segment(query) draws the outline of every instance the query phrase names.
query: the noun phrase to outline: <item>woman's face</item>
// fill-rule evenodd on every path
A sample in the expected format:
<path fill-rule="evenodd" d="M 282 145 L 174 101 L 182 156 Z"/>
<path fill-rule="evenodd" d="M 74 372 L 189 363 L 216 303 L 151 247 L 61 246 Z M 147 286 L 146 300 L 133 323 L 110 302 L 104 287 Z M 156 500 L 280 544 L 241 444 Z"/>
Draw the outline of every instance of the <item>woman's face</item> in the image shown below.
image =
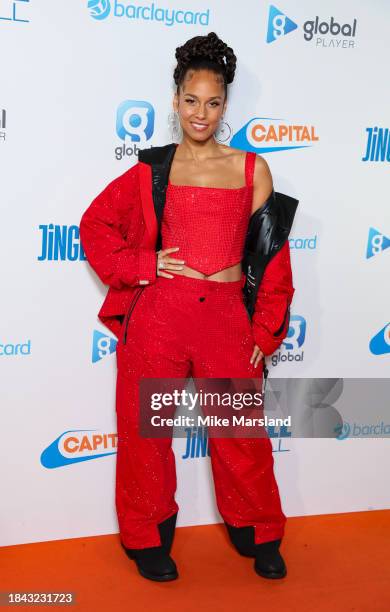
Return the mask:
<path fill-rule="evenodd" d="M 219 126 L 219 122 L 226 109 L 224 86 L 220 76 L 208 70 L 203 69 L 199 70 L 188 70 L 179 95 L 175 94 L 173 102 L 174 110 L 178 112 L 181 126 L 184 133 L 194 140 L 200 141 L 204 141 L 210 138 L 217 130 Z"/>

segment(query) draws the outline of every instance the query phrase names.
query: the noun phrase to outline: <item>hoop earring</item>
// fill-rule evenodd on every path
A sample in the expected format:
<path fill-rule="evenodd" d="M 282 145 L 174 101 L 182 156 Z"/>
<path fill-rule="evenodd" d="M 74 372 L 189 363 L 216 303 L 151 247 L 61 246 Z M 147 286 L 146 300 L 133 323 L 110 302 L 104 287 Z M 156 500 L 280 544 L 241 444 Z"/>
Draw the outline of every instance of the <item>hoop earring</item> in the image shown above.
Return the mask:
<path fill-rule="evenodd" d="M 223 143 L 230 139 L 232 131 L 230 126 L 227 122 L 223 120 L 223 117 L 222 117 L 219 124 L 218 128 L 215 133 L 214 137 L 217 142 Z"/>
<path fill-rule="evenodd" d="M 176 142 L 181 141 L 183 133 L 182 130 L 179 119 L 178 111 L 171 111 L 168 116 L 168 125 L 171 132 L 171 136 L 172 142 Z"/>

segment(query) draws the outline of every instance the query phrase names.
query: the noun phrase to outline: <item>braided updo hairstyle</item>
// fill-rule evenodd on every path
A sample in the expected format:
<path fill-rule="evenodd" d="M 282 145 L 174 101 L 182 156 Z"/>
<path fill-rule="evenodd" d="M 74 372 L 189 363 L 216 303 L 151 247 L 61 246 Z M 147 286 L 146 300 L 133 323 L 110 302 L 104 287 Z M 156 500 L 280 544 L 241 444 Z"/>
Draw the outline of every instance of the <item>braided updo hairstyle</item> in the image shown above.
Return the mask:
<path fill-rule="evenodd" d="M 227 93 L 227 85 L 233 81 L 236 68 L 237 59 L 232 48 L 219 38 L 215 32 L 211 32 L 204 36 L 196 36 L 188 40 L 184 45 L 176 48 L 175 56 L 177 60 L 177 65 L 174 71 L 173 77 L 177 87 L 177 92 L 179 95 L 179 89 L 183 82 L 188 69 L 207 69 L 221 76 L 223 81 L 226 99 Z"/>

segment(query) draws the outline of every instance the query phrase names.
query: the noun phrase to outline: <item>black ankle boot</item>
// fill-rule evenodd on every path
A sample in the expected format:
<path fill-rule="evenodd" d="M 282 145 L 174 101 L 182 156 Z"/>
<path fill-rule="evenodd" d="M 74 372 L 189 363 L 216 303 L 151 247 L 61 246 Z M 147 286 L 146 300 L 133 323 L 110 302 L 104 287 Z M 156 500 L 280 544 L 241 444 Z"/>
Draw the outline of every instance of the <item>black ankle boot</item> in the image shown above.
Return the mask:
<path fill-rule="evenodd" d="M 158 546 L 139 549 L 126 548 L 122 543 L 122 545 L 128 557 L 136 562 L 137 568 L 140 574 L 146 578 L 157 581 L 169 581 L 178 578 L 178 574 L 176 565 L 174 561 L 170 556 L 170 552 L 173 540 L 177 515 L 177 513 L 158 525 L 162 545 Z"/>
<path fill-rule="evenodd" d="M 250 526 L 237 528 L 230 525 L 225 522 L 225 524 L 231 541 L 239 553 L 244 556 L 249 557 L 256 557 L 256 551 L 254 541 L 254 527 Z"/>
<path fill-rule="evenodd" d="M 253 526 L 242 527 L 238 528 L 230 525 L 225 522 L 230 539 L 240 554 L 247 557 L 254 557 L 255 561 L 254 568 L 256 573 L 266 578 L 283 578 L 287 572 L 284 561 L 278 549 L 281 542 L 281 539 L 259 544 L 255 544 L 255 530 Z"/>
<path fill-rule="evenodd" d="M 173 542 L 174 537 L 177 518 L 177 513 L 176 513 L 161 523 L 158 524 L 159 531 L 162 545 L 168 554 L 170 554 Z"/>
<path fill-rule="evenodd" d="M 281 538 L 277 540 L 271 541 L 255 545 L 256 549 L 256 556 L 254 566 L 255 572 L 262 577 L 274 579 L 286 577 L 287 572 L 286 565 L 279 551 L 279 546 L 281 542 Z"/>
<path fill-rule="evenodd" d="M 129 549 L 124 547 L 127 555 L 136 562 L 137 568 L 139 572 L 143 577 L 156 581 L 169 581 L 178 578 L 178 574 L 176 565 L 174 561 L 165 550 L 163 546 L 158 546 L 141 549 Z"/>

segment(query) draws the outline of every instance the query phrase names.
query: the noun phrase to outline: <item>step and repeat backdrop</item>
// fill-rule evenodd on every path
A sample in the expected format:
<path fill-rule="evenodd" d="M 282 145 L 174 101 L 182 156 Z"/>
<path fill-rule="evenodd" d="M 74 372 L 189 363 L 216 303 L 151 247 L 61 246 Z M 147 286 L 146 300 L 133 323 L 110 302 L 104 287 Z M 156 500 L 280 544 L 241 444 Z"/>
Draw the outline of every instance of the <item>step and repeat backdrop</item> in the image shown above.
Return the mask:
<path fill-rule="evenodd" d="M 0 0 L 0 44 L 2 63 L 0 86 L 0 154 L 2 225 L 0 249 L 2 277 L 0 348 L 2 407 L 2 462 L 1 544 L 7 545 L 118 532 L 114 498 L 117 436 L 115 414 L 116 338 L 96 319 L 107 290 L 88 265 L 79 238 L 79 220 L 91 201 L 110 181 L 137 162 L 137 149 L 172 142 L 168 121 L 174 90 L 175 49 L 189 38 L 214 31 L 234 49 L 238 59 L 235 81 L 229 88 L 225 144 L 264 155 L 271 169 L 276 190 L 300 199 L 290 239 L 295 291 L 288 336 L 268 362 L 271 378 L 384 379 L 389 373 L 390 335 L 389 278 L 390 250 L 390 149 L 389 86 L 385 62 L 390 50 L 390 4 L 384 0 L 312 1 L 278 0 L 277 6 L 263 0 L 232 1 L 208 0 L 71 0 Z M 354 417 L 337 438 L 296 439 L 286 427 L 270 431 L 283 508 L 287 517 L 389 508 L 390 494 L 387 486 L 390 414 L 378 419 L 372 408 L 377 402 L 376 385 L 371 383 L 364 414 Z M 187 438 L 174 439 L 178 482 L 179 526 L 221 522 L 215 501 L 208 447 L 198 442 L 205 432 L 189 430 Z"/>

